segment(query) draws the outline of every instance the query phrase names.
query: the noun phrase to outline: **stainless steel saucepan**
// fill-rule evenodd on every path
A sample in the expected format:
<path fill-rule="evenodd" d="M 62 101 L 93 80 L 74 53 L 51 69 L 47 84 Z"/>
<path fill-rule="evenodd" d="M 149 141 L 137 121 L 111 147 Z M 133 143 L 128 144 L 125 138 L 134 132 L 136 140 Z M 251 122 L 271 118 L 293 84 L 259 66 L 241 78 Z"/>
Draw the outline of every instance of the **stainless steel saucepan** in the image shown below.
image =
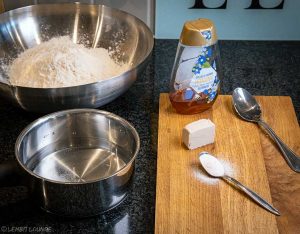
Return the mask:
<path fill-rule="evenodd" d="M 41 208 L 49 212 L 63 216 L 84 217 L 98 214 L 117 206 L 126 196 L 130 189 L 134 171 L 135 159 L 139 151 L 140 143 L 138 134 L 132 125 L 122 118 L 108 112 L 89 109 L 74 109 L 54 113 L 38 119 L 24 129 L 16 141 L 15 152 L 17 163 L 25 178 L 31 195 Z M 11 172 L 11 168 L 2 166 L 2 171 L 0 171 L 0 181 L 5 181 L 5 177 Z"/>

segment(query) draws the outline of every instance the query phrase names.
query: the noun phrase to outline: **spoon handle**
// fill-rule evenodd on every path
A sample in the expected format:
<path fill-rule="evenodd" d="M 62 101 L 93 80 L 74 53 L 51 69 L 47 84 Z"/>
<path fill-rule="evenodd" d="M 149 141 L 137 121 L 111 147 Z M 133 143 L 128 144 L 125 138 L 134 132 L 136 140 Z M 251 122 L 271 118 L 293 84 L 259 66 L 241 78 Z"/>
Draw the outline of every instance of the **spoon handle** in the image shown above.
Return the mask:
<path fill-rule="evenodd" d="M 258 204 L 267 210 L 274 214 L 279 216 L 280 214 L 278 210 L 272 206 L 266 201 L 256 193 L 247 187 L 245 186 L 235 179 L 226 175 L 222 178 L 230 182 L 235 185 L 235 186 L 246 194 L 251 198 Z"/>
<path fill-rule="evenodd" d="M 299 173 L 300 171 L 300 157 L 298 156 L 285 144 L 283 142 L 276 134 L 271 128 L 268 124 L 261 120 L 260 121 L 259 119 L 258 124 L 263 127 L 276 143 L 284 156 L 287 162 L 291 169 L 295 170 L 294 171 Z"/>

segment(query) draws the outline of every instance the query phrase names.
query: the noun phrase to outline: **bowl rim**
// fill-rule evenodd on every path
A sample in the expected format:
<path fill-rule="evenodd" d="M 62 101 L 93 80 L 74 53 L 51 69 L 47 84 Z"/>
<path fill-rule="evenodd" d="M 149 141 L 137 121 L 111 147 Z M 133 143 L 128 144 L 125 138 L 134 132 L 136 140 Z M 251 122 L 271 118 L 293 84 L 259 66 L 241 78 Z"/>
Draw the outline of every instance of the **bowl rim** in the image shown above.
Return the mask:
<path fill-rule="evenodd" d="M 13 88 L 13 87 L 25 89 L 32 89 L 49 91 L 56 90 L 70 89 L 75 88 L 93 85 L 97 85 L 107 81 L 114 80 L 119 78 L 132 72 L 143 64 L 148 59 L 152 52 L 154 47 L 154 34 L 146 24 L 140 19 L 132 14 L 122 10 L 105 5 L 101 4 L 91 4 L 85 3 L 76 2 L 72 3 L 48 3 L 44 4 L 44 3 L 26 6 L 7 11 L 0 14 L 0 23 L 2 23 L 1 16 L 11 18 L 12 15 L 16 13 L 22 13 L 30 11 L 30 9 L 35 8 L 49 8 L 55 6 L 60 6 L 65 5 L 78 7 L 79 6 L 92 7 L 99 8 L 99 7 L 115 11 L 124 14 L 128 15 L 136 20 L 140 24 L 144 26 L 143 28 L 147 31 L 147 34 L 151 35 L 150 40 L 149 39 L 150 44 L 149 48 L 141 61 L 133 66 L 128 70 L 116 76 L 111 77 L 107 79 L 102 80 L 90 83 L 72 86 L 58 87 L 45 88 L 37 87 L 32 87 L 12 85 L 7 78 L 7 83 L 0 81 L 1 84 L 7 85 Z"/>
<path fill-rule="evenodd" d="M 139 152 L 140 148 L 140 139 L 139 135 L 137 131 L 132 124 L 123 118 L 117 115 L 110 112 L 101 110 L 85 108 L 79 109 L 71 109 L 55 112 L 41 117 L 37 119 L 25 127 L 19 135 L 16 141 L 15 146 L 15 157 L 18 163 L 22 168 L 24 170 L 32 176 L 38 179 L 56 184 L 81 185 L 94 183 L 106 180 L 113 177 L 118 174 L 130 167 L 135 160 Z M 35 127 L 40 124 L 46 123 L 50 119 L 68 115 L 69 114 L 84 114 L 86 113 L 92 113 L 104 116 L 111 118 L 120 122 L 133 134 L 136 144 L 135 150 L 132 155 L 131 159 L 125 164 L 125 166 L 108 176 L 99 179 L 91 180 L 84 182 L 75 182 L 61 181 L 49 179 L 33 173 L 33 171 L 26 167 L 24 163 L 20 159 L 21 154 L 20 151 L 20 147 L 22 143 L 25 136 Z"/>

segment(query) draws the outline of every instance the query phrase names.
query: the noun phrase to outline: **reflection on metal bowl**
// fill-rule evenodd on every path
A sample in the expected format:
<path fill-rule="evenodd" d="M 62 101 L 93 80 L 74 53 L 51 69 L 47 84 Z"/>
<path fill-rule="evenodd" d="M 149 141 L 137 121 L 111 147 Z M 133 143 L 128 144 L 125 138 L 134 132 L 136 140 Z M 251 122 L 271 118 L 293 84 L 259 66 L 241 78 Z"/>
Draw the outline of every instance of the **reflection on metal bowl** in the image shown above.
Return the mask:
<path fill-rule="evenodd" d="M 0 95 L 6 98 L 18 106 L 28 111 L 39 112 L 49 112 L 71 108 L 95 108 L 110 102 L 125 92 L 135 81 L 138 75 L 142 70 L 150 56 L 154 42 L 152 33 L 146 25 L 140 20 L 128 13 L 101 5 L 75 4 L 42 4 L 40 5 L 30 6 L 10 11 L 0 15 L 0 54 L 2 67 L 0 65 Z M 35 88 L 15 86 L 10 85 L 8 76 L 5 67 L 9 64 L 23 51 L 51 38 L 69 35 L 75 43 L 81 43 L 88 47 L 116 48 L 118 45 L 118 58 L 120 61 L 133 64 L 129 70 L 118 76 L 99 82 L 83 85 L 59 88 Z"/>

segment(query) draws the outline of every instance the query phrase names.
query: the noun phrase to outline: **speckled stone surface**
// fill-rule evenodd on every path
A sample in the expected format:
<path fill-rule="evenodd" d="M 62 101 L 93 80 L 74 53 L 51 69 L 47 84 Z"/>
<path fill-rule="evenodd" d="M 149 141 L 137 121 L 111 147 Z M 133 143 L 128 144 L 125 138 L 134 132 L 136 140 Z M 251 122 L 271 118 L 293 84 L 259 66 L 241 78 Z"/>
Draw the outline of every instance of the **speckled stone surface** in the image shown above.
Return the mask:
<path fill-rule="evenodd" d="M 114 113 L 126 119 L 136 127 L 141 139 L 141 149 L 136 160 L 136 170 L 132 191 L 121 205 L 105 214 L 90 218 L 80 219 L 70 219 L 54 216 L 46 213 L 35 207 L 28 197 L 26 187 L 0 188 L 0 232 L 9 231 L 13 233 L 13 228 L 25 228 L 32 233 L 36 232 L 53 233 L 154 233 L 156 173 L 156 158 L 158 107 L 159 92 L 168 92 L 169 79 L 177 47 L 178 40 L 156 40 L 154 49 L 150 63 L 129 91 L 111 103 L 100 108 Z M 243 87 L 255 95 L 286 95 L 291 96 L 299 121 L 300 113 L 300 42 L 266 42 L 244 41 L 220 41 L 221 56 L 223 64 L 223 73 L 222 94 L 230 94 L 235 87 Z M 14 107 L 4 100 L 0 100 L 0 163 L 14 157 L 14 143 L 18 135 L 25 126 L 42 115 L 27 113 Z"/>

